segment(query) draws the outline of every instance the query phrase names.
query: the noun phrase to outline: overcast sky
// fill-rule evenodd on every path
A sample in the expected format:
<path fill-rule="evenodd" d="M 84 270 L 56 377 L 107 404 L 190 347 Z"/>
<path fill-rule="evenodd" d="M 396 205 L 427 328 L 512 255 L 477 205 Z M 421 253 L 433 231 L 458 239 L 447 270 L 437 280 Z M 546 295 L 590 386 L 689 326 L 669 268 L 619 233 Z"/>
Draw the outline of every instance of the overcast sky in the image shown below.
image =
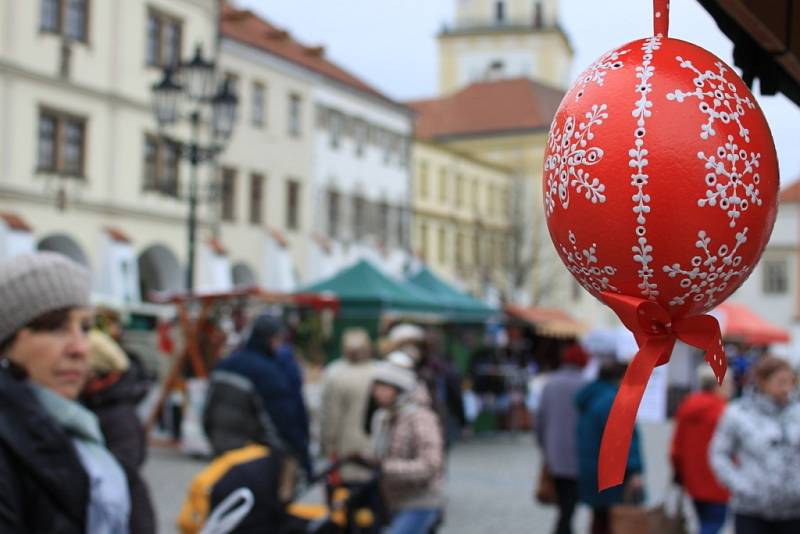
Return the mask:
<path fill-rule="evenodd" d="M 275 24 L 289 30 L 293 36 L 307 44 L 324 44 L 328 57 L 393 98 L 405 100 L 436 95 L 438 79 L 438 55 L 435 37 L 444 23 L 452 23 L 455 0 L 236 0 L 237 5 L 254 10 Z M 574 48 L 573 77 L 603 53 L 629 41 L 652 34 L 651 2 L 647 0 L 560 0 L 560 20 Z M 777 144 L 783 185 L 800 178 L 800 109 L 783 96 L 762 96 L 755 93 L 766 114 Z M 690 41 L 707 49 L 732 65 L 732 45 L 696 0 L 672 0 L 670 36 Z"/>

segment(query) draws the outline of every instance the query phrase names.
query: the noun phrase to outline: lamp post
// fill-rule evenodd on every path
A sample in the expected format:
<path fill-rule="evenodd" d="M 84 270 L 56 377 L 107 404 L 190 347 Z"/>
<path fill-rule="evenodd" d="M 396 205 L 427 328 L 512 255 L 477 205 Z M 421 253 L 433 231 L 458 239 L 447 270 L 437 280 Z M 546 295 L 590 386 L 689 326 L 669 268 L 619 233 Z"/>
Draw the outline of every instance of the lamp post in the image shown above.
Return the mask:
<path fill-rule="evenodd" d="M 188 187 L 188 263 L 186 277 L 186 289 L 191 294 L 194 288 L 195 252 L 198 194 L 197 174 L 199 165 L 204 162 L 212 162 L 228 143 L 234 128 L 238 99 L 228 80 L 217 80 L 215 63 L 203 57 L 201 46 L 197 46 L 193 57 L 188 61 L 164 67 L 161 80 L 152 86 L 153 110 L 162 136 L 171 127 L 187 119 L 190 126 L 190 139 L 186 142 L 179 142 L 170 135 L 170 140 L 178 146 L 180 157 L 189 161 L 191 168 Z M 204 141 L 203 132 L 207 135 Z"/>

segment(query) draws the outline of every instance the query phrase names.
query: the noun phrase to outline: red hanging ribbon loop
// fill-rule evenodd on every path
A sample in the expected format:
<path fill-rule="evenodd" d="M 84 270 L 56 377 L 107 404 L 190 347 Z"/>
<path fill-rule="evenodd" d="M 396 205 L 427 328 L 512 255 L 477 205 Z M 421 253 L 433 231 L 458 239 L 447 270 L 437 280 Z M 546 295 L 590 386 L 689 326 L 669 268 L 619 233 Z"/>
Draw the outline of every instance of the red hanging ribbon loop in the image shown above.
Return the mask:
<path fill-rule="evenodd" d="M 614 311 L 626 327 L 634 334 L 640 349 L 631 362 L 620 386 L 609 415 L 601 442 L 598 473 L 598 488 L 602 490 L 621 484 L 624 480 L 631 439 L 638 409 L 648 381 L 655 367 L 668 362 L 677 339 L 704 350 L 706 359 L 721 384 L 727 368 L 719 324 L 714 317 L 707 315 L 684 317 L 673 320 L 662 306 L 655 302 L 634 297 L 604 292 L 600 297 Z"/>
<path fill-rule="evenodd" d="M 670 4 L 669 0 L 653 0 L 653 12 L 654 32 L 654 36 L 660 36 L 664 38 L 668 38 L 669 26 L 669 12 Z"/>

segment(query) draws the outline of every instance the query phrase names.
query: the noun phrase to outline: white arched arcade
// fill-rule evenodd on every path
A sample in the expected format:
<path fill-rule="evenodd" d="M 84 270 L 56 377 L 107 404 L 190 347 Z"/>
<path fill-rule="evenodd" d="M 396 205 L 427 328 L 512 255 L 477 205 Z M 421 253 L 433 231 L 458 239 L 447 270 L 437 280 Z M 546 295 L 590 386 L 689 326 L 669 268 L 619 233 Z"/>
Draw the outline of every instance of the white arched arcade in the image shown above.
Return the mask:
<path fill-rule="evenodd" d="M 36 248 L 41 251 L 49 251 L 63 254 L 76 262 L 88 268 L 90 267 L 89 261 L 87 256 L 83 249 L 76 240 L 64 234 L 52 234 L 40 240 Z"/>
<path fill-rule="evenodd" d="M 171 292 L 183 290 L 185 286 L 182 268 L 175 254 L 165 245 L 157 244 L 148 247 L 139 255 L 138 262 L 140 286 L 142 299 L 146 301 L 151 299 L 151 292 Z"/>

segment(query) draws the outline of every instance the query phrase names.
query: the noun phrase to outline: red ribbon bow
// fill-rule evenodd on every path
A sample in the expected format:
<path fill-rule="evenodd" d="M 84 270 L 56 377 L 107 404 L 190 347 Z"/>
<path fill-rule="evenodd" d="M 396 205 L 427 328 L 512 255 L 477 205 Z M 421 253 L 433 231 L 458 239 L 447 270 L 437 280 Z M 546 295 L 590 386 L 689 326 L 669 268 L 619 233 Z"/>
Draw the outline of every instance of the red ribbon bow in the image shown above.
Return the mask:
<path fill-rule="evenodd" d="M 621 484 L 624 478 L 634 425 L 639 406 L 648 381 L 655 366 L 665 364 L 669 361 L 676 339 L 705 351 L 705 360 L 711 367 L 720 384 L 727 370 L 727 365 L 718 321 L 710 315 L 699 315 L 672 319 L 667 311 L 658 303 L 634 297 L 603 292 L 601 298 L 617 315 L 623 323 L 634 335 L 640 348 L 628 367 L 611 409 L 601 442 L 598 473 L 598 488 L 602 490 Z"/>

